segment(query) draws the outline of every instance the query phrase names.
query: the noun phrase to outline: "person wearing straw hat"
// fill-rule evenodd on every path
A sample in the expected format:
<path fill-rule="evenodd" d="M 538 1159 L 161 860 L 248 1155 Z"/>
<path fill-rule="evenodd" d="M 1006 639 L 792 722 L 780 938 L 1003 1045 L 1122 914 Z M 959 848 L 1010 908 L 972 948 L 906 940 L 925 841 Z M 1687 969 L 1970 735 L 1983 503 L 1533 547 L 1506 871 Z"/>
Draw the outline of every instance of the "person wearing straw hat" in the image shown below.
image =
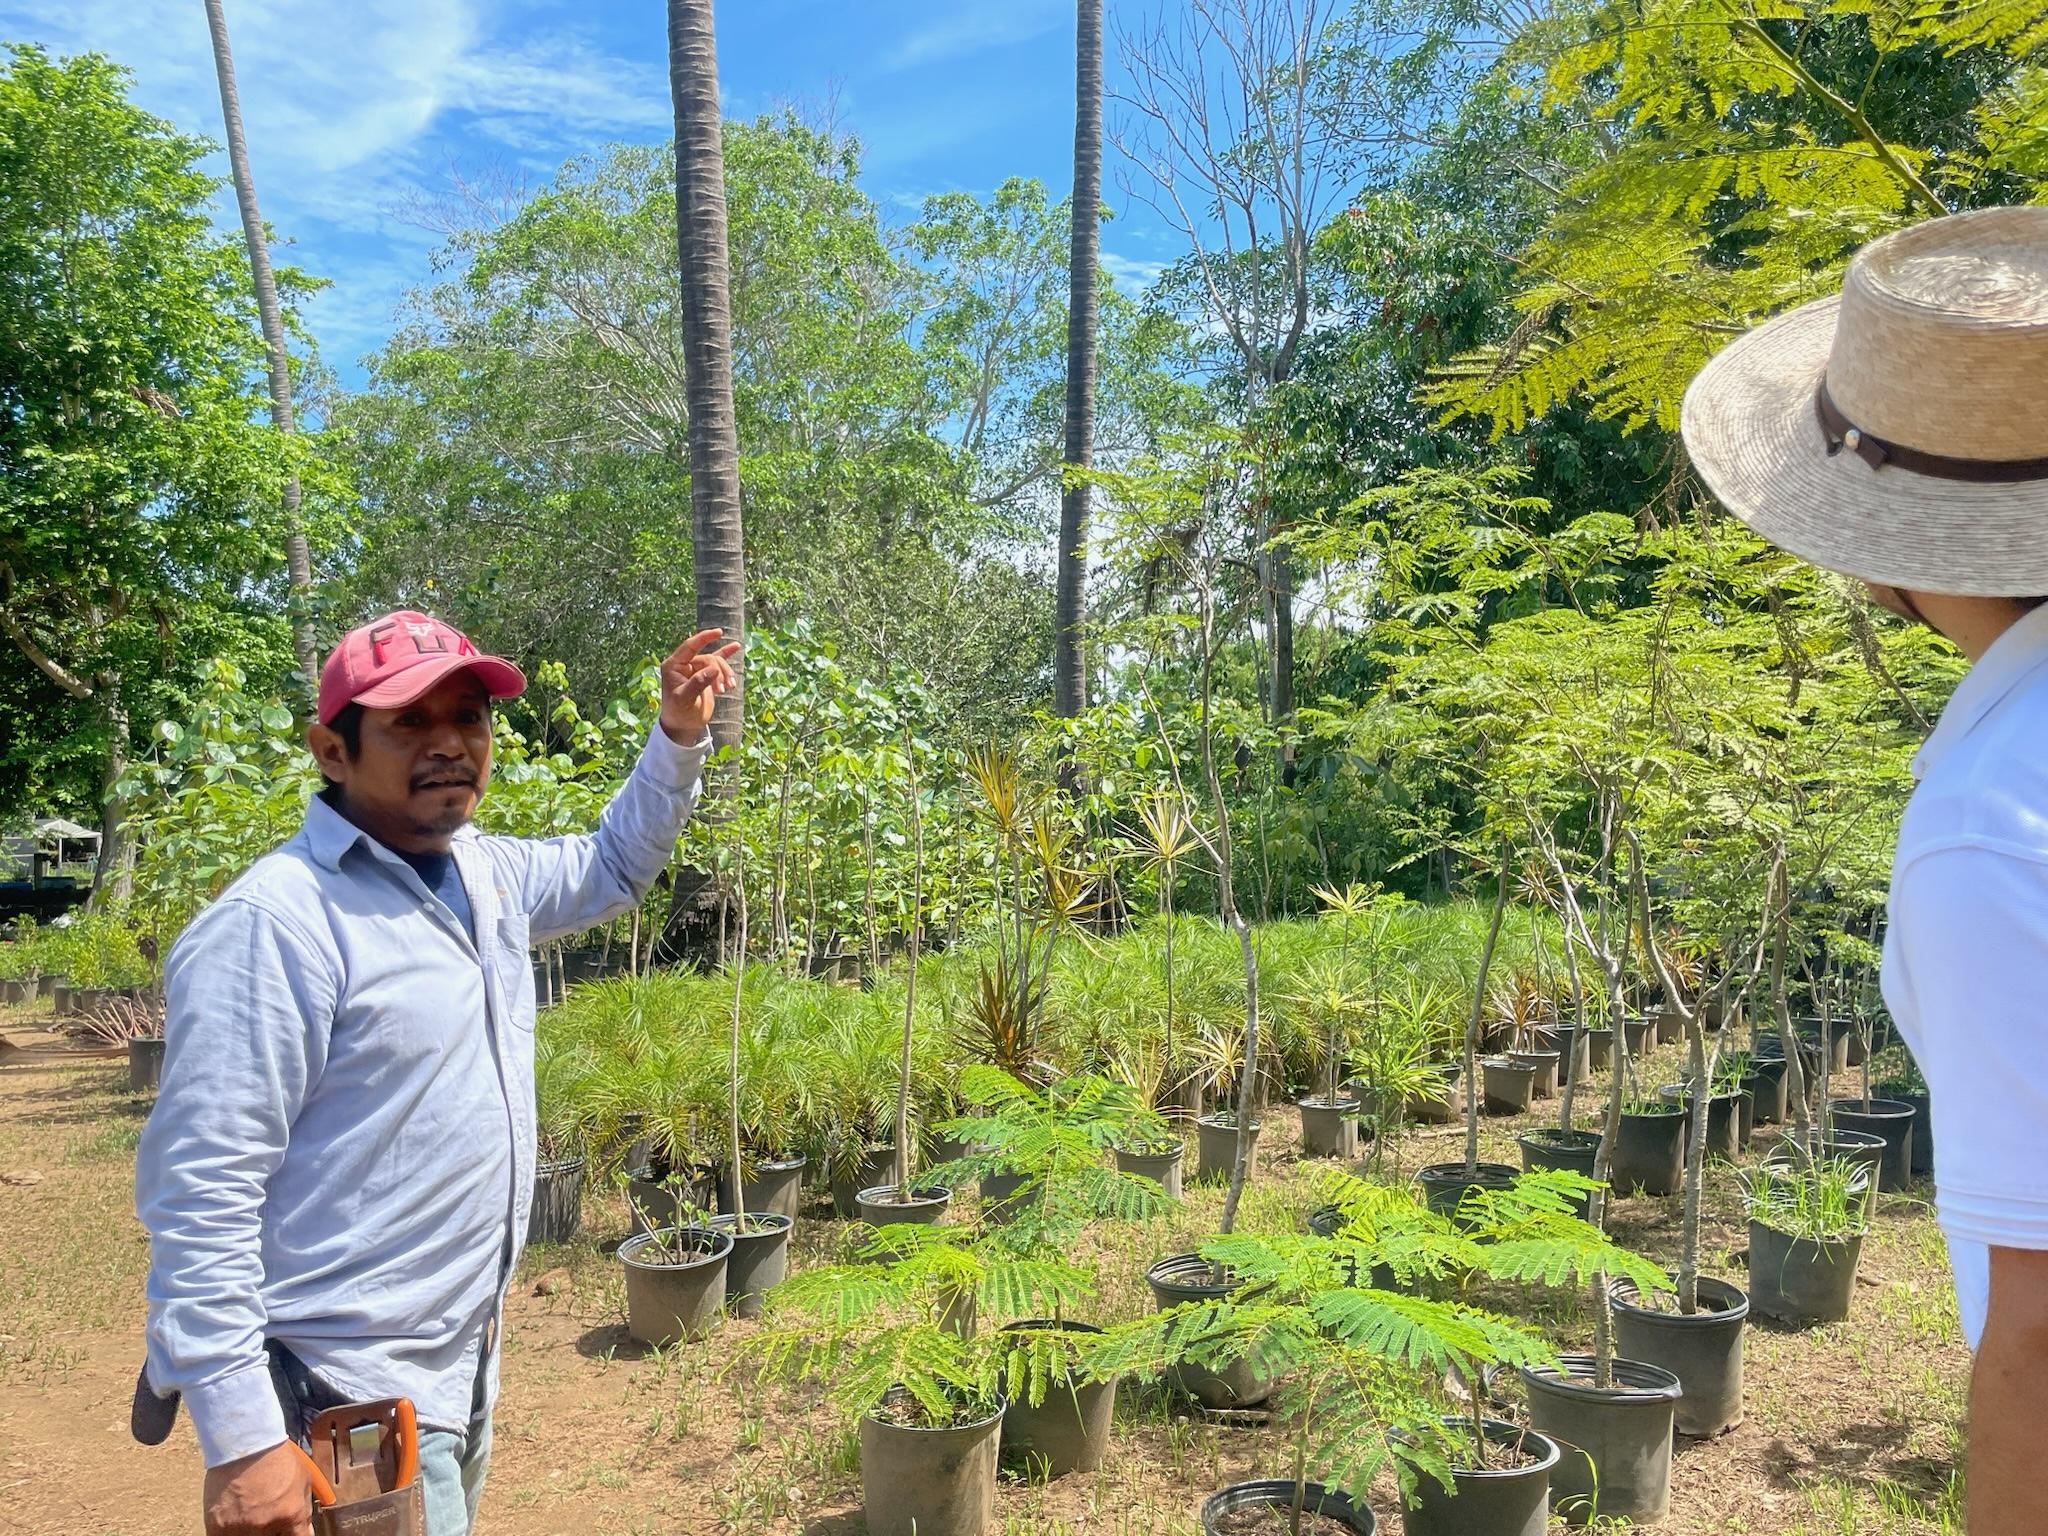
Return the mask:
<path fill-rule="evenodd" d="M 1681 429 L 1693 462 L 1721 503 L 1763 537 L 1819 566 L 1862 580 L 1880 605 L 1947 636 L 1972 664 L 1913 764 L 1917 785 L 1904 815 L 1894 861 L 1883 972 L 1883 994 L 1928 1083 L 1938 1144 L 1937 1213 L 1949 1246 L 1963 1328 L 1975 1354 L 1970 1406 L 1968 1531 L 1974 1536 L 2048 1532 L 2048 1480 L 2038 1477 L 2037 1386 L 2048 1363 L 2048 975 L 2048 207 L 1986 209 L 1928 221 L 1870 243 L 1851 260 L 1840 296 L 1803 306 L 1742 336 L 1702 368 L 1684 398 Z"/>

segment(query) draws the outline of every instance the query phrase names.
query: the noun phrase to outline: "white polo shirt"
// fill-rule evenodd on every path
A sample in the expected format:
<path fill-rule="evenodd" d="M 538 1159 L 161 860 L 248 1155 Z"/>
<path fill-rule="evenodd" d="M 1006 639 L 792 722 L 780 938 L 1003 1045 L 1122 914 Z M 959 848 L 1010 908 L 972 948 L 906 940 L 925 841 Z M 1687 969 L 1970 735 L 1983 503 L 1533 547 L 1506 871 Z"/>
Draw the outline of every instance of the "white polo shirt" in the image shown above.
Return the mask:
<path fill-rule="evenodd" d="M 1967 674 L 1913 765 L 1919 782 L 1903 818 L 1893 869 L 1883 973 L 1884 999 L 1928 1082 L 1937 1154 L 1937 1213 L 1951 1253 L 1963 1327 L 1973 1350 L 1980 1340 L 1988 1307 L 1990 1246 L 2048 1250 L 2048 605 L 2009 628 Z"/>

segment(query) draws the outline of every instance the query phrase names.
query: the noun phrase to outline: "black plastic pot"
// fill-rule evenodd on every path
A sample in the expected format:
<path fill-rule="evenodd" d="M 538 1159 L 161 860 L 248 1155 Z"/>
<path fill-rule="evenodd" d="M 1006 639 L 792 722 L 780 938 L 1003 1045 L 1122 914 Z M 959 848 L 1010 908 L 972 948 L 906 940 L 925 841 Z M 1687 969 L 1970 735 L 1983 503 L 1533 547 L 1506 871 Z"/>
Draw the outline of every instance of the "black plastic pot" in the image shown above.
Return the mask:
<path fill-rule="evenodd" d="M 129 1089 L 136 1092 L 149 1091 L 159 1088 L 166 1044 L 162 1037 L 129 1039 L 128 1046 Z"/>
<path fill-rule="evenodd" d="M 1834 1132 L 1850 1130 L 1878 1136 L 1886 1143 L 1879 1165 L 1879 1189 L 1885 1193 L 1906 1190 L 1912 1179 L 1912 1150 L 1917 1128 L 1915 1106 L 1905 1101 L 1874 1097 L 1866 1101 L 1860 1098 L 1835 1098 L 1830 1102 L 1830 1119 Z"/>
<path fill-rule="evenodd" d="M 68 986 L 68 978 L 58 973 L 44 973 L 37 979 L 37 997 L 54 1000 L 58 990 Z"/>
<path fill-rule="evenodd" d="M 673 1179 L 658 1182 L 651 1176 L 654 1170 L 647 1170 L 649 1176 L 629 1177 L 627 1186 L 636 1229 L 644 1234 L 651 1227 L 660 1228 L 694 1223 L 696 1213 L 710 1214 L 716 1207 L 716 1193 L 713 1180 L 705 1175 L 682 1181 L 679 1192 Z"/>
<path fill-rule="evenodd" d="M 1825 1052 L 1828 1056 L 1831 1074 L 1848 1071 L 1851 1040 L 1855 1032 L 1853 1026 L 1843 1022 L 1836 1022 L 1826 1030 L 1816 1021 L 1807 1021 L 1796 1026 L 1796 1032 L 1803 1043 L 1812 1046 L 1816 1052 Z M 1813 1076 L 1818 1074 L 1818 1059 Z"/>
<path fill-rule="evenodd" d="M 1588 1034 L 1577 1025 L 1561 1024 L 1556 1027 L 1537 1031 L 1541 1049 L 1558 1051 L 1560 1058 L 1559 1087 L 1567 1080 L 1567 1063 L 1572 1080 L 1583 1082 L 1589 1075 L 1592 1068 L 1591 1050 Z"/>
<path fill-rule="evenodd" d="M 1837 1127 L 1821 1140 L 1819 1155 L 1825 1158 L 1842 1158 L 1867 1170 L 1865 1186 L 1873 1202 L 1886 1148 L 1884 1138 L 1873 1133 Z M 1798 1163 L 1803 1158 L 1792 1132 L 1786 1131 L 1766 1156 L 1766 1161 Z"/>
<path fill-rule="evenodd" d="M 1685 1118 L 1675 1105 L 1664 1112 L 1622 1112 L 1616 1142 L 1609 1155 L 1609 1183 L 1617 1193 L 1669 1195 L 1681 1188 L 1684 1162 Z"/>
<path fill-rule="evenodd" d="M 1205 1499 L 1199 1512 L 1204 1536 L 1225 1536 L 1224 1518 L 1240 1511 L 1271 1509 L 1287 1514 L 1296 1507 L 1297 1485 L 1290 1479 L 1266 1479 L 1230 1485 Z M 1346 1492 L 1311 1482 L 1299 1485 L 1300 1507 L 1304 1514 L 1315 1514 L 1361 1536 L 1375 1536 L 1377 1522 L 1369 1507 L 1355 1503 Z"/>
<path fill-rule="evenodd" d="M 859 1191 L 856 1202 L 859 1219 L 875 1227 L 906 1224 L 935 1225 L 942 1220 L 952 1198 L 952 1192 L 942 1186 L 913 1186 L 908 1201 L 899 1200 L 895 1184 L 879 1184 Z"/>
<path fill-rule="evenodd" d="M 1198 1145 L 1197 1182 L 1227 1181 L 1232 1175 L 1236 1154 L 1238 1131 L 1234 1116 L 1208 1115 L 1197 1120 Z M 1250 1124 L 1249 1131 L 1254 1154 L 1260 1122 L 1254 1119 Z"/>
<path fill-rule="evenodd" d="M 741 1202 L 747 1213 L 763 1213 L 787 1216 L 793 1223 L 799 1212 L 802 1184 L 807 1162 L 803 1154 L 785 1158 L 765 1159 L 753 1164 L 741 1181 Z M 732 1215 L 730 1177 L 721 1177 L 718 1181 L 720 1212 Z"/>
<path fill-rule="evenodd" d="M 565 1243 L 574 1239 L 580 1229 L 585 1163 L 580 1156 L 541 1162 L 537 1166 L 530 1205 L 527 1239 L 530 1244 Z"/>
<path fill-rule="evenodd" d="M 1488 1442 L 1518 1448 L 1538 1459 L 1524 1466 L 1497 1469 L 1451 1468 L 1453 1490 L 1447 1493 L 1434 1477 L 1424 1474 L 1415 1479 L 1415 1505 L 1402 1509 L 1404 1536 L 1543 1536 L 1548 1529 L 1551 1477 L 1562 1458 L 1562 1448 L 1543 1434 L 1489 1418 L 1481 1424 Z M 1471 1436 L 1469 1421 L 1446 1421 L 1460 1444 Z"/>
<path fill-rule="evenodd" d="M 1649 1046 L 1652 1033 L 1652 1021 L 1646 1018 L 1624 1020 L 1625 1043 L 1630 1060 L 1640 1060 Z"/>
<path fill-rule="evenodd" d="M 1678 1377 L 1660 1367 L 1629 1359 L 1612 1360 L 1612 1386 L 1604 1388 L 1593 1385 L 1594 1361 L 1591 1355 L 1562 1355 L 1557 1368 L 1521 1368 L 1531 1426 L 1565 1448 L 1551 1479 L 1551 1507 L 1571 1524 L 1585 1524 L 1595 1517 L 1623 1517 L 1640 1524 L 1653 1524 L 1668 1515 L 1674 1416 L 1681 1389 Z"/>
<path fill-rule="evenodd" d="M 1595 1071 L 1606 1070 L 1611 1063 L 1613 1048 L 1613 1029 L 1609 1028 L 1590 1028 L 1585 1031 L 1589 1068 Z"/>
<path fill-rule="evenodd" d="M 1525 1170 L 1565 1170 L 1592 1177 L 1601 1138 L 1598 1133 L 1579 1130 L 1563 1131 L 1553 1128 L 1522 1133 L 1517 1139 Z M 1589 1195 L 1576 1200 L 1575 1207 L 1582 1218 L 1589 1216 L 1590 1199 Z"/>
<path fill-rule="evenodd" d="M 35 993 L 35 982 L 29 978 L 7 978 L 0 981 L 0 1002 L 10 1006 L 20 1006 L 26 1004 Z"/>
<path fill-rule="evenodd" d="M 1030 1175 L 1002 1172 L 985 1174 L 980 1181 L 981 1218 L 987 1224 L 1002 1225 L 1012 1221 L 1024 1210 L 1038 1201 L 1043 1184 L 1026 1189 L 1031 1180 Z"/>
<path fill-rule="evenodd" d="M 1743 1143 L 1741 1119 L 1743 1095 L 1737 1092 L 1711 1094 L 1708 1102 L 1707 1135 L 1707 1157 L 1733 1161 L 1740 1153 Z M 1693 1112 L 1693 1097 L 1685 1084 L 1669 1084 L 1659 1088 L 1660 1098 L 1681 1110 L 1684 1122 L 1683 1136 L 1690 1138 Z"/>
<path fill-rule="evenodd" d="M 1932 1174 L 1934 1166 L 1930 1096 L 1924 1088 L 1916 1089 L 1907 1082 L 1886 1082 L 1873 1085 L 1876 1093 L 1881 1097 L 1913 1105 L 1915 1114 L 1910 1163 L 1911 1173 L 1917 1177 Z"/>
<path fill-rule="evenodd" d="M 1405 1117 L 1419 1123 L 1440 1124 L 1451 1123 L 1458 1115 L 1461 1108 L 1456 1091 L 1460 1069 L 1454 1064 L 1443 1064 L 1435 1069 L 1436 1087 L 1408 1095 L 1404 1104 Z"/>
<path fill-rule="evenodd" d="M 895 1169 L 894 1147 L 870 1146 L 864 1150 L 858 1164 L 852 1167 L 842 1167 L 833 1173 L 831 1181 L 831 1196 L 835 1216 L 842 1220 L 858 1217 L 858 1196 L 862 1189 L 882 1184 L 893 1177 Z"/>
<path fill-rule="evenodd" d="M 1302 1144 L 1304 1156 L 1349 1159 L 1357 1156 L 1359 1143 L 1358 1117 L 1363 1106 L 1355 1100 L 1341 1099 L 1304 1098 L 1298 1101 L 1302 1127 Z"/>
<path fill-rule="evenodd" d="M 1855 1274 L 1863 1235 L 1859 1233 L 1840 1239 L 1815 1240 L 1793 1237 L 1754 1219 L 1749 1222 L 1749 1289 L 1753 1308 L 1760 1314 L 1797 1326 L 1839 1321 L 1848 1317 L 1855 1289 Z"/>
<path fill-rule="evenodd" d="M 626 1239 L 616 1251 L 625 1272 L 626 1307 L 629 1335 L 641 1343 L 664 1348 L 682 1340 L 698 1340 L 707 1336 L 717 1324 L 725 1297 L 726 1264 L 733 1245 L 731 1235 L 702 1226 L 667 1229 L 663 1235 L 669 1246 L 680 1249 L 686 1256 L 682 1264 L 664 1264 L 645 1257 L 656 1239 L 645 1233 Z"/>
<path fill-rule="evenodd" d="M 753 1230 L 741 1231 L 741 1217 L 730 1214 L 713 1217 L 708 1225 L 732 1238 L 732 1250 L 727 1260 L 725 1294 L 727 1309 L 738 1318 L 759 1317 L 766 1292 L 782 1282 L 787 1273 L 787 1257 L 793 1220 L 784 1213 L 747 1212 L 746 1223 Z"/>
<path fill-rule="evenodd" d="M 1114 1148 L 1115 1166 L 1123 1174 L 1150 1179 L 1159 1185 L 1166 1196 L 1178 1200 L 1182 1195 L 1185 1146 L 1177 1141 L 1164 1149 Z"/>
<path fill-rule="evenodd" d="M 1724 1280 L 1702 1277 L 1696 1281 L 1697 1310 L 1688 1316 L 1672 1307 L 1645 1307 L 1631 1282 L 1617 1280 L 1611 1288 L 1615 1346 L 1617 1354 L 1658 1366 L 1676 1376 L 1682 1386 L 1674 1420 L 1679 1433 L 1695 1437 L 1715 1436 L 1740 1423 L 1743 1416 L 1743 1338 L 1750 1300 L 1744 1290 Z"/>
<path fill-rule="evenodd" d="M 1482 1059 L 1483 1107 L 1487 1114 L 1508 1115 L 1525 1112 L 1533 1099 L 1538 1068 L 1506 1056 L 1491 1056 Z"/>
<path fill-rule="evenodd" d="M 1512 1050 L 1506 1053 L 1507 1059 L 1517 1064 L 1531 1067 L 1534 1072 L 1531 1085 L 1531 1098 L 1546 1099 L 1556 1096 L 1560 1082 L 1561 1054 L 1554 1050 Z"/>
<path fill-rule="evenodd" d="M 1272 1375 L 1249 1358 L 1241 1356 L 1218 1368 L 1185 1360 L 1168 1369 L 1168 1376 L 1179 1388 L 1213 1411 L 1251 1407 L 1266 1401 L 1276 1384 Z M 1235 1281 L 1227 1275 L 1218 1280 L 1215 1265 L 1198 1254 L 1181 1254 L 1160 1260 L 1146 1272 L 1157 1309 L 1164 1311 L 1187 1304 L 1221 1301 L 1235 1289 Z"/>
<path fill-rule="evenodd" d="M 67 981 L 58 981 L 55 986 L 53 996 L 53 1012 L 58 1016 L 69 1016 L 75 1011 L 77 992 Z"/>
<path fill-rule="evenodd" d="M 1683 1020 L 1678 1010 L 1669 1008 L 1650 1009 L 1646 1021 L 1654 1027 L 1656 1043 L 1661 1046 L 1677 1043 L 1683 1038 L 1684 1031 Z"/>
<path fill-rule="evenodd" d="M 1042 1401 L 1035 1407 L 1022 1397 L 1010 1402 L 1002 1427 L 1001 1460 L 1035 1477 L 1055 1478 L 1077 1471 L 1093 1471 L 1100 1465 L 1110 1441 L 1117 1381 L 1048 1380 Z M 1003 1332 L 1045 1332 L 1098 1335 L 1101 1330 L 1089 1324 L 1030 1318 L 1005 1324 Z"/>
<path fill-rule="evenodd" d="M 1760 1055 L 1752 1058 L 1742 1081 L 1752 1100 L 1753 1125 L 1779 1124 L 1786 1120 L 1789 1107 L 1788 1100 L 1787 1063 L 1782 1056 L 1767 1057 Z"/>
<path fill-rule="evenodd" d="M 1426 1204 L 1433 1210 L 1446 1215 L 1454 1215 L 1467 1190 L 1474 1188 L 1501 1189 L 1510 1188 L 1521 1171 L 1508 1165 L 1480 1161 L 1469 1176 L 1463 1160 L 1423 1166 L 1416 1174 L 1416 1181 L 1422 1188 Z"/>
<path fill-rule="evenodd" d="M 936 1429 L 899 1425 L 866 1413 L 860 1423 L 860 1465 L 866 1529 L 870 1536 L 980 1536 L 993 1523 L 999 1447 L 1006 1407 L 1000 1401 L 984 1415 L 964 1424 Z M 903 1389 L 891 1388 L 892 1397 Z"/>

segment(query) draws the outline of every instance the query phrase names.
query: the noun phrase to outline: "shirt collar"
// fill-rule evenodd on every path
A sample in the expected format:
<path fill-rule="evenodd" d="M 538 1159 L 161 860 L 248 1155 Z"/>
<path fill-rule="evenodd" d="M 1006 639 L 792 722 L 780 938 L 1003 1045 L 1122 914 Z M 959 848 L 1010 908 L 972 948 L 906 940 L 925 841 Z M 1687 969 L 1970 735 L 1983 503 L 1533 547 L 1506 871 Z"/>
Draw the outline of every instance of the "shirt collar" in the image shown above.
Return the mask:
<path fill-rule="evenodd" d="M 1923 779 L 2023 681 L 2048 662 L 2048 604 L 2042 604 L 2026 614 L 2002 633 L 1960 681 L 1934 730 L 1913 758 L 1912 769 L 1915 779 Z"/>
<path fill-rule="evenodd" d="M 302 831 L 315 862 L 339 873 L 344 856 L 359 843 L 389 862 L 402 865 L 404 861 L 332 807 L 324 797 L 315 795 L 309 802 Z M 473 825 L 467 825 L 454 834 L 452 842 L 458 847 L 477 835 Z"/>

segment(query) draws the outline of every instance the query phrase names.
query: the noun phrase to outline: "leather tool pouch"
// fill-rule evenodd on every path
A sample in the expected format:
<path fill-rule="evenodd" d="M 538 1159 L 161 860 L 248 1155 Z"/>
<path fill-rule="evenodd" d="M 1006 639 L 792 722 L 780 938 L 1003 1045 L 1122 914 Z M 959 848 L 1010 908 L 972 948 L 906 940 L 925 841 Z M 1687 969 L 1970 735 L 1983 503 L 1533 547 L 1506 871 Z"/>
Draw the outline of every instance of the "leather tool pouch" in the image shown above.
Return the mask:
<path fill-rule="evenodd" d="M 418 1474 L 418 1443 L 409 1411 L 401 1415 L 401 1399 L 388 1399 L 370 1403 L 342 1405 L 319 1413 L 309 1425 L 310 1458 L 333 1486 L 335 1503 L 316 1506 L 313 1513 L 314 1536 L 427 1536 L 422 1487 Z"/>

